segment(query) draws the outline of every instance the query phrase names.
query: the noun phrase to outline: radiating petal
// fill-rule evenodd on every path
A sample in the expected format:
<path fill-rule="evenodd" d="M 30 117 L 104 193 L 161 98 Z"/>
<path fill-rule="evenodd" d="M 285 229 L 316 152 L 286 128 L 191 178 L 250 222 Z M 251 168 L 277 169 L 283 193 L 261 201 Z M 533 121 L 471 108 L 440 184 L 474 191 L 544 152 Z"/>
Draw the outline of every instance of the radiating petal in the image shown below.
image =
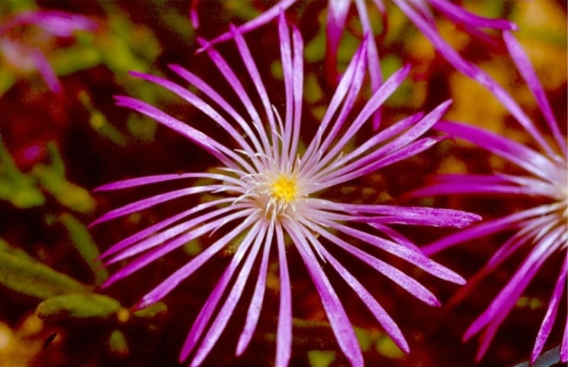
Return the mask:
<path fill-rule="evenodd" d="M 244 352 L 251 340 L 259 318 L 262 306 L 266 286 L 266 282 L 268 265 L 268 260 L 273 238 L 274 230 L 274 223 L 270 223 L 268 227 L 263 248 L 262 258 L 257 281 L 247 314 L 244 329 L 240 336 L 237 344 L 236 355 L 239 356 Z"/>
<path fill-rule="evenodd" d="M 298 0 L 280 0 L 276 5 L 265 11 L 260 15 L 252 20 L 237 27 L 238 31 L 243 34 L 249 31 L 251 31 L 265 24 L 278 17 L 279 14 L 294 4 Z M 233 35 L 231 32 L 226 32 L 209 41 L 206 45 L 202 45 L 202 49 L 198 50 L 199 53 L 214 45 L 215 44 L 226 41 L 231 39 Z"/>
<path fill-rule="evenodd" d="M 360 347 L 351 324 L 339 299 L 331 284 L 318 263 L 308 243 L 294 223 L 286 221 L 284 225 L 288 233 L 294 242 L 302 258 L 318 292 L 334 333 L 341 349 L 353 366 L 363 366 L 364 363 Z"/>
<path fill-rule="evenodd" d="M 280 271 L 280 303 L 278 316 L 276 361 L 275 365 L 278 367 L 283 367 L 288 365 L 291 353 L 292 335 L 292 319 L 291 286 L 287 260 L 282 225 L 276 224 L 276 232 L 278 255 Z"/>
<path fill-rule="evenodd" d="M 518 42 L 510 32 L 503 32 L 503 38 L 508 50 L 519 71 L 533 94 L 542 112 L 555 140 L 561 149 L 564 156 L 566 156 L 567 152 L 566 140 L 560 131 L 558 122 L 555 117 L 547 97 L 532 65 L 526 54 Z"/>
<path fill-rule="evenodd" d="M 212 185 L 208 186 L 199 186 L 181 189 L 162 194 L 157 195 L 138 201 L 110 211 L 105 214 L 91 223 L 90 227 L 100 223 L 121 217 L 135 212 L 140 211 L 165 202 L 185 196 L 206 192 L 211 192 L 223 188 L 221 185 Z"/>
<path fill-rule="evenodd" d="M 389 335 L 401 349 L 408 353 L 409 351 L 409 346 L 397 325 L 388 314 L 373 297 L 369 292 L 346 268 L 342 266 L 340 262 L 328 252 L 322 244 L 308 231 L 303 231 L 303 234 L 307 237 L 309 237 L 312 244 L 317 244 L 319 248 L 318 252 L 322 253 L 324 257 L 338 272 L 341 276 L 357 294 L 373 314 Z"/>
<path fill-rule="evenodd" d="M 493 318 L 500 314 L 507 314 L 536 273 L 550 254 L 551 246 L 548 246 L 559 236 L 558 229 L 552 232 L 532 250 L 519 269 L 515 273 L 515 274 L 489 306 L 470 326 L 464 335 L 463 339 L 467 340 L 488 324 L 491 323 Z"/>
<path fill-rule="evenodd" d="M 517 30 L 518 26 L 514 23 L 504 19 L 495 19 L 483 17 L 469 12 L 447 0 L 429 0 L 429 2 L 433 7 L 447 16 L 455 22 L 466 24 L 477 27 L 489 28 L 503 30 Z"/>
<path fill-rule="evenodd" d="M 427 255 L 433 254 L 460 243 L 502 231 L 506 229 L 517 228 L 520 221 L 524 219 L 539 215 L 546 214 L 548 210 L 541 207 L 537 207 L 512 214 L 508 216 L 489 221 L 466 229 L 443 238 L 425 246 L 421 247 L 422 251 Z"/>
<path fill-rule="evenodd" d="M 221 151 L 226 150 L 218 142 L 197 130 L 150 105 L 134 98 L 123 96 L 115 96 L 116 102 L 117 105 L 127 107 L 137 111 L 159 122 L 184 136 L 210 153 L 231 168 L 233 164 Z"/>
<path fill-rule="evenodd" d="M 537 335 L 536 341 L 531 354 L 531 363 L 534 363 L 537 357 L 538 357 L 542 350 L 555 321 L 561 299 L 566 287 L 566 281 L 568 270 L 568 264 L 565 258 L 550 301 L 540 329 Z"/>
<path fill-rule="evenodd" d="M 255 261 L 267 229 L 266 223 L 260 222 L 259 231 L 254 231 L 254 235 L 247 236 L 251 241 L 243 241 L 240 246 L 248 246 L 254 238 L 254 243 L 234 283 L 231 288 L 230 292 L 210 327 L 201 344 L 197 350 L 195 356 L 191 362 L 191 366 L 199 366 L 214 346 L 225 328 L 237 305 L 247 281 L 254 262 Z"/>

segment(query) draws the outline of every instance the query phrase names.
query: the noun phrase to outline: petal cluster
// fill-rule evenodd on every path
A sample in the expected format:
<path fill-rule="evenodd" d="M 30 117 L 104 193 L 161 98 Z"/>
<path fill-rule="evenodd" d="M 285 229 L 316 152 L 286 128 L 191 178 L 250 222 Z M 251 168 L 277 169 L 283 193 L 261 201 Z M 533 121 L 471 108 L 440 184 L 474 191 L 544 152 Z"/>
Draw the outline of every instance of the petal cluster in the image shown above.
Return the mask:
<path fill-rule="evenodd" d="M 399 8 L 414 24 L 444 58 L 459 71 L 470 77 L 480 72 L 478 68 L 465 62 L 453 47 L 442 38 L 435 24 L 432 8 L 444 15 L 447 19 L 465 31 L 473 37 L 490 46 L 495 46 L 497 42 L 484 30 L 489 29 L 501 31 L 506 30 L 516 30 L 517 26 L 508 20 L 487 18 L 471 13 L 447 0 L 392 0 L 395 6 Z M 354 1 L 362 29 L 365 34 L 373 34 L 367 3 L 365 0 L 329 0 L 326 30 L 326 69 L 335 77 L 337 73 L 337 52 L 342 35 L 345 31 L 348 12 Z M 246 32 L 258 28 L 277 17 L 279 12 L 292 6 L 297 0 L 280 0 L 277 4 L 254 19 L 240 26 L 239 31 Z M 383 76 L 381 70 L 379 53 L 375 42 L 369 40 L 366 44 L 371 86 L 373 91 L 377 90 L 383 82 Z M 199 24 L 197 9 L 199 1 L 194 1 L 192 6 L 191 17 L 193 25 L 197 28 Z M 227 32 L 210 41 L 210 45 L 228 40 L 232 38 L 231 32 Z M 375 0 L 374 3 L 386 20 L 386 9 L 382 0 Z M 380 114 L 378 110 L 373 117 L 373 128 L 378 128 L 380 124 Z"/>
<path fill-rule="evenodd" d="M 194 322 L 181 352 L 181 361 L 191 357 L 191 366 L 199 366 L 212 350 L 229 321 L 246 287 L 253 288 L 244 327 L 237 342 L 236 353 L 241 355 L 248 346 L 258 322 L 265 294 L 269 260 L 275 258 L 279 264 L 280 294 L 277 331 L 276 366 L 286 366 L 290 358 L 292 334 L 292 292 L 288 262 L 291 250 L 299 254 L 319 295 L 340 348 L 353 366 L 363 366 L 363 356 L 347 314 L 322 265 L 326 263 L 351 287 L 401 349 L 408 351 L 409 346 L 397 325 L 372 295 L 341 262 L 334 253 L 343 252 L 381 273 L 427 304 L 440 305 L 435 296 L 416 280 L 369 253 L 377 249 L 392 254 L 441 279 L 460 284 L 465 282 L 459 275 L 427 258 L 417 247 L 388 225 L 393 224 L 462 227 L 481 218 L 476 215 L 456 210 L 382 205 L 358 205 L 321 199 L 318 194 L 328 188 L 345 183 L 428 149 L 443 138 L 425 134 L 446 113 L 451 101 L 443 103 L 427 114 L 419 113 L 406 118 L 374 134 L 351 151 L 346 148 L 363 126 L 402 82 L 409 72 L 408 66 L 398 70 L 376 90 L 360 110 L 353 111 L 368 69 L 368 47 L 365 39 L 347 68 L 313 137 L 304 145 L 300 144 L 303 97 L 303 41 L 298 29 L 288 25 L 280 12 L 278 24 L 285 102 L 282 110 L 272 104 L 253 57 L 240 29 L 232 27 L 231 33 L 256 95 L 251 95 L 237 75 L 217 50 L 201 40 L 204 50 L 242 103 L 246 116 L 241 115 L 225 98 L 196 75 L 177 65 L 169 66 L 173 72 L 200 92 L 206 99 L 175 83 L 156 76 L 134 72 L 133 75 L 168 89 L 205 114 L 227 133 L 234 145 L 228 146 L 145 102 L 129 97 L 117 96 L 117 103 L 153 118 L 161 124 L 176 131 L 218 159 L 220 166 L 215 172 L 168 174 L 126 180 L 98 187 L 99 191 L 117 190 L 167 182 L 206 179 L 209 184 L 193 185 L 140 200 L 109 212 L 93 223 L 100 223 L 186 196 L 210 193 L 216 198 L 192 207 L 128 237 L 113 246 L 101 256 L 107 265 L 127 259 L 132 260 L 108 280 L 106 286 L 127 276 L 194 239 L 219 231 L 219 238 L 143 297 L 137 307 L 144 307 L 161 299 L 223 249 L 238 241 L 234 255 Z M 368 230 L 363 230 L 353 223 L 363 223 Z"/>
<path fill-rule="evenodd" d="M 531 197 L 537 199 L 539 204 L 521 211 L 464 230 L 423 247 L 425 254 L 432 254 L 459 243 L 504 231 L 517 231 L 495 253 L 485 266 L 468 284 L 458 296 L 459 299 L 482 278 L 493 271 L 515 253 L 529 249 L 529 253 L 507 284 L 465 333 L 464 340 L 483 330 L 482 343 L 476 358 L 482 358 L 499 327 L 536 274 L 550 257 L 561 256 L 562 262 L 556 283 L 551 289 L 552 295 L 531 355 L 533 363 L 541 352 L 557 316 L 559 305 L 565 290 L 567 273 L 566 254 L 568 239 L 568 171 L 566 137 L 562 133 L 544 91 L 528 58 L 518 42 L 510 32 L 504 32 L 504 41 L 514 62 L 537 102 L 548 128 L 548 134 L 541 132 L 508 93 L 492 79 L 482 77 L 487 86 L 519 122 L 534 140 L 540 151 L 527 147 L 508 138 L 477 127 L 455 122 L 441 121 L 434 127 L 455 137 L 468 140 L 522 168 L 528 174 L 523 176 L 500 173 L 489 175 L 445 175 L 436 177 L 433 185 L 416 191 L 412 195 L 418 196 L 443 195 L 457 193 L 480 194 L 493 194 Z M 566 328 L 561 347 L 561 360 L 568 361 L 568 328 Z M 562 322 L 567 323 L 566 317 L 562 316 Z"/>

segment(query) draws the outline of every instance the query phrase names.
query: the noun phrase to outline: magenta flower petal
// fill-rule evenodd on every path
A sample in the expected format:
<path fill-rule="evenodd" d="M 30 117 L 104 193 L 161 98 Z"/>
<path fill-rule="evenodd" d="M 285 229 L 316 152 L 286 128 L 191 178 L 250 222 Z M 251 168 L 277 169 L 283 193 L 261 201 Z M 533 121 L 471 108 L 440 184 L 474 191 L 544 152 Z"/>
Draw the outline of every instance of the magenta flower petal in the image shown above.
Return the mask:
<path fill-rule="evenodd" d="M 262 224 L 258 222 L 251 230 L 243 240 L 242 245 L 238 249 L 213 291 L 197 317 L 189 333 L 180 355 L 180 361 L 184 361 L 197 345 L 202 333 L 204 332 L 207 324 L 211 318 L 216 307 L 220 301 L 222 296 L 244 256 L 245 253 L 248 249 L 253 241 L 254 237 L 259 234 Z M 262 236 L 256 239 L 262 240 Z"/>
<path fill-rule="evenodd" d="M 566 281 L 568 269 L 567 268 L 567 261 L 565 260 L 562 267 L 556 284 L 545 316 L 542 324 L 537 336 L 536 341 L 531 356 L 531 363 L 534 363 L 536 359 L 540 354 L 544 346 L 544 344 L 551 330 L 557 315 L 560 301 L 563 294 L 566 288 Z"/>
<path fill-rule="evenodd" d="M 296 246 L 308 270 L 316 288 L 320 296 L 325 310 L 327 314 L 333 331 L 343 352 L 344 352 L 352 366 L 363 366 L 363 359 L 359 345 L 353 329 L 337 295 L 328 279 L 323 272 L 317 261 L 305 236 L 301 236 L 301 229 L 296 226 L 296 224 L 290 221 L 285 221 L 283 226 L 296 244 Z"/>
<path fill-rule="evenodd" d="M 549 174 L 555 172 L 556 168 L 554 162 L 545 156 L 531 149 L 502 136 L 474 126 L 447 121 L 441 121 L 436 124 L 435 128 L 456 137 L 467 137 L 468 140 L 499 155 L 523 168 L 529 172 L 546 179 Z"/>
<path fill-rule="evenodd" d="M 351 287 L 366 305 L 381 325 L 393 339 L 397 345 L 404 351 L 408 353 L 410 350 L 408 345 L 400 329 L 388 314 L 373 297 L 365 287 L 335 258 L 326 250 L 324 246 L 320 246 L 319 250 L 341 276 Z"/>
<path fill-rule="evenodd" d="M 209 327 L 207 333 L 204 337 L 200 346 L 197 350 L 196 354 L 191 364 L 193 366 L 199 366 L 214 346 L 231 317 L 248 279 L 253 264 L 260 249 L 260 246 L 263 240 L 263 236 L 254 237 L 259 233 L 260 229 L 253 228 L 245 240 L 240 246 L 244 248 L 249 246 L 254 238 L 254 243 L 229 293 L 223 305 L 217 314 L 217 317 Z M 263 228 L 265 233 L 268 228 Z M 260 225 L 267 225 L 265 222 Z M 246 240 L 250 238 L 250 241 Z M 201 324 L 205 324 L 203 321 Z"/>
<path fill-rule="evenodd" d="M 175 131 L 179 133 L 206 150 L 221 161 L 230 164 L 226 157 L 218 150 L 223 149 L 219 143 L 197 130 L 192 128 L 187 125 L 152 106 L 139 100 L 133 98 L 122 96 L 115 96 L 116 102 L 117 105 L 127 107 L 135 110 L 147 116 L 152 118 Z"/>
<path fill-rule="evenodd" d="M 447 0 L 428 0 L 429 3 L 436 9 L 445 15 L 455 23 L 464 24 L 480 28 L 488 28 L 502 30 L 517 30 L 516 24 L 504 19 L 493 19 L 479 16 L 475 14 L 471 13 Z"/>
<path fill-rule="evenodd" d="M 241 355 L 247 347 L 250 342 L 259 319 L 261 309 L 266 286 L 266 283 L 268 264 L 269 255 L 272 243 L 274 231 L 274 224 L 269 224 L 265 240 L 261 263 L 257 281 L 247 314 L 244 329 L 239 338 L 236 351 L 237 356 Z M 280 342 L 285 339 L 279 338 Z M 290 349 L 288 348 L 279 347 L 288 350 Z M 286 273 L 284 273 L 284 278 L 286 278 Z M 283 341 L 279 344 L 282 345 Z"/>
<path fill-rule="evenodd" d="M 281 284 L 280 303 L 278 316 L 277 337 L 276 366 L 287 366 L 291 355 L 292 333 L 292 320 L 291 287 L 284 240 L 283 230 L 283 226 L 276 226 L 276 232 L 278 255 L 278 259 L 280 267 L 280 277 Z"/>
<path fill-rule="evenodd" d="M 224 188 L 218 184 L 217 186 L 201 187 L 196 187 L 185 189 L 176 190 L 165 194 L 161 194 L 129 204 L 125 206 L 111 211 L 91 223 L 91 226 L 139 211 L 153 206 L 159 204 L 181 197 L 198 193 L 215 191 Z"/>
<path fill-rule="evenodd" d="M 298 0 L 279 0 L 281 1 L 269 9 L 265 11 L 258 17 L 242 25 L 237 27 L 238 32 L 242 34 L 258 28 L 268 23 L 278 17 L 280 13 L 288 8 Z M 227 32 L 217 37 L 210 41 L 199 51 L 203 51 L 205 49 L 218 43 L 226 41 L 231 39 L 231 33 Z"/>
<path fill-rule="evenodd" d="M 503 38 L 511 56 L 523 78 L 531 90 L 536 100 L 538 105 L 542 112 L 556 142 L 566 157 L 567 154 L 566 140 L 562 135 L 559 128 L 559 124 L 554 115 L 552 109 L 534 69 L 522 47 L 510 32 L 503 32 Z"/>
<path fill-rule="evenodd" d="M 35 64 L 36 68 L 40 73 L 45 81 L 47 85 L 53 92 L 57 93 L 61 93 L 62 89 L 61 85 L 53 69 L 44 55 L 40 50 L 36 49 L 32 51 L 31 56 Z"/>

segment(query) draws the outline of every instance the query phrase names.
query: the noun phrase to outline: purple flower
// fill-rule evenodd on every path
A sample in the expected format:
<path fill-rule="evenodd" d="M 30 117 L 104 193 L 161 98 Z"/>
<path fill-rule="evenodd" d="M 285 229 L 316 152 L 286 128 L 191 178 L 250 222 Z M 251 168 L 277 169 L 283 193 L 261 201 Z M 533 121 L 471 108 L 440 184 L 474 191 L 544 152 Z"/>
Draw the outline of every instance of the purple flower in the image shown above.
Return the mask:
<path fill-rule="evenodd" d="M 472 227 L 442 239 L 422 248 L 426 254 L 433 254 L 456 244 L 499 232 L 513 230 L 518 231 L 506 241 L 485 266 L 468 284 L 463 290 L 467 290 L 517 252 L 530 247 L 530 251 L 514 275 L 489 306 L 473 323 L 464 335 L 465 341 L 484 328 L 477 358 L 482 358 L 500 325 L 516 303 L 518 299 L 548 258 L 561 255 L 563 260 L 542 325 L 538 333 L 531 357 L 533 363 L 542 350 L 556 318 L 560 301 L 566 286 L 567 269 L 566 254 L 568 235 L 567 223 L 568 213 L 567 186 L 568 182 L 566 137 L 562 133 L 541 85 L 528 58 L 515 38 L 508 32 L 504 32 L 504 41 L 513 60 L 536 100 L 548 127 L 551 140 L 547 140 L 545 134 L 539 130 L 518 105 L 501 87 L 490 79 L 487 84 L 508 110 L 514 115 L 540 148 L 540 152 L 520 144 L 506 137 L 492 133 L 480 128 L 459 123 L 442 121 L 434 127 L 453 136 L 468 140 L 502 157 L 524 169 L 528 175 L 524 176 L 499 173 L 491 175 L 444 175 L 436 177 L 433 185 L 413 192 L 413 196 L 441 195 L 457 193 L 510 195 L 538 198 L 538 204 L 519 212 Z M 568 361 L 568 332 L 565 328 L 561 349 L 561 361 Z"/>
<path fill-rule="evenodd" d="M 489 45 L 495 46 L 496 43 L 491 36 L 482 30 L 486 28 L 497 30 L 517 30 L 516 24 L 503 19 L 490 19 L 473 14 L 447 0 L 391 0 L 416 26 L 430 41 L 437 51 L 453 65 L 457 70 L 471 77 L 478 70 L 471 69 L 461 57 L 440 35 L 435 24 L 435 19 L 431 11 L 431 7 L 443 14 L 447 19 L 460 27 L 474 37 L 479 39 Z M 346 0 L 328 0 L 329 7 L 326 27 L 327 39 L 327 44 L 325 61 L 327 70 L 335 76 L 337 75 L 337 53 L 341 37 L 344 31 L 347 17 L 352 1 Z M 276 17 L 281 9 L 286 9 L 294 4 L 297 0 L 280 0 L 280 2 L 254 19 L 240 26 L 239 31 L 246 32 L 258 28 Z M 381 73 L 379 53 L 375 42 L 367 42 L 367 54 L 372 91 L 376 91 L 384 81 Z M 364 34 L 372 34 L 371 20 L 365 0 L 354 0 Z M 197 11 L 197 5 L 200 1 L 194 1 L 191 10 L 191 20 L 195 28 L 199 26 Z M 232 38 L 231 32 L 226 32 L 209 42 L 209 46 Z M 386 14 L 386 9 L 382 0 L 373 0 L 382 15 Z M 377 110 L 374 116 L 373 123 L 374 127 L 378 129 L 380 122 L 380 114 Z"/>
<path fill-rule="evenodd" d="M 97 24 L 85 16 L 59 11 L 32 10 L 18 13 L 4 19 L 0 24 L 0 49 L 3 56 L 8 63 L 18 70 L 25 72 L 36 70 L 40 72 L 46 83 L 51 90 L 57 93 L 61 92 L 61 86 L 52 68 L 42 50 L 45 45 L 50 43 L 54 37 L 67 38 L 72 37 L 75 31 L 93 31 L 97 29 Z M 36 27 L 41 30 L 41 34 L 35 34 L 31 37 L 25 38 L 16 30 L 20 27 L 31 27 Z"/>
<path fill-rule="evenodd" d="M 185 179 L 209 179 L 211 184 L 194 185 L 144 199 L 109 212 L 92 224 L 101 223 L 181 197 L 203 193 L 224 194 L 216 199 L 195 206 L 149 227 L 117 243 L 102 255 L 106 265 L 135 257 L 132 261 L 109 279 L 106 286 L 129 275 L 191 240 L 220 230 L 224 233 L 202 252 L 143 297 L 137 307 L 144 307 L 161 299 L 230 243 L 240 242 L 228 266 L 194 322 L 181 353 L 181 361 L 193 354 L 191 366 L 199 366 L 214 346 L 227 324 L 246 286 L 254 288 L 244 327 L 237 344 L 236 354 L 240 355 L 248 346 L 257 324 L 264 297 L 269 260 L 273 255 L 279 263 L 280 305 L 278 313 L 276 366 L 287 366 L 290 357 L 292 324 L 291 289 L 287 258 L 289 251 L 297 251 L 304 263 L 319 295 L 338 343 L 352 365 L 363 366 L 363 358 L 350 321 L 321 265 L 326 262 L 355 292 L 401 349 L 408 351 L 409 347 L 398 326 L 364 286 L 354 277 L 328 249 L 332 247 L 358 259 L 391 279 L 417 298 L 430 305 L 440 305 L 435 296 L 417 281 L 349 242 L 353 239 L 364 243 L 362 247 L 378 248 L 396 256 L 441 279 L 460 284 L 464 282 L 460 276 L 424 256 L 417 247 L 387 225 L 397 224 L 462 227 L 480 218 L 476 215 L 455 210 L 383 205 L 359 205 L 330 201 L 318 197 L 318 193 L 330 187 L 345 183 L 427 149 L 444 138 L 423 136 L 445 113 L 451 102 L 445 102 L 426 115 L 419 113 L 404 119 L 374 135 L 350 152 L 343 151 L 363 125 L 402 82 L 410 70 L 406 67 L 394 73 L 354 116 L 353 107 L 363 83 L 367 64 L 365 40 L 353 58 L 338 86 L 315 135 L 303 150 L 300 143 L 303 91 L 303 39 L 294 25 L 290 30 L 281 12 L 278 23 L 286 105 L 281 112 L 271 102 L 241 31 L 232 26 L 232 36 L 257 96 L 250 95 L 224 58 L 212 47 L 206 47 L 206 52 L 241 101 L 249 116 L 242 116 L 216 91 L 194 74 L 176 65 L 169 65 L 172 71 L 207 97 L 208 103 L 182 86 L 159 77 L 133 72 L 135 76 L 159 85 L 173 92 L 210 117 L 231 139 L 238 149 L 225 145 L 154 107 L 134 98 L 117 96 L 118 104 L 135 110 L 178 132 L 217 158 L 222 166 L 213 173 L 168 174 L 132 179 L 102 186 L 97 191 L 116 190 Z M 352 227 L 349 223 L 365 223 L 370 231 Z M 261 263 L 255 278 L 251 273 L 254 263 Z M 258 110 L 251 101 L 258 97 L 262 106 Z"/>

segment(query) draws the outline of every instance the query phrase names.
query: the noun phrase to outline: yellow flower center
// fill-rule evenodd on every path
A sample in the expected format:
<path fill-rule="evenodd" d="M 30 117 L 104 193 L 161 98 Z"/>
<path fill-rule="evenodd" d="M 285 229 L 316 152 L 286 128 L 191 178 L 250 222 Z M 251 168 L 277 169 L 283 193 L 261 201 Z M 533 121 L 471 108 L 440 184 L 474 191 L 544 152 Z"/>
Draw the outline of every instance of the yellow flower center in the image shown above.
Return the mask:
<path fill-rule="evenodd" d="M 297 181 L 295 177 L 291 177 L 280 174 L 270 185 L 270 189 L 272 197 L 281 204 L 288 204 L 296 199 L 298 194 L 298 190 Z"/>

